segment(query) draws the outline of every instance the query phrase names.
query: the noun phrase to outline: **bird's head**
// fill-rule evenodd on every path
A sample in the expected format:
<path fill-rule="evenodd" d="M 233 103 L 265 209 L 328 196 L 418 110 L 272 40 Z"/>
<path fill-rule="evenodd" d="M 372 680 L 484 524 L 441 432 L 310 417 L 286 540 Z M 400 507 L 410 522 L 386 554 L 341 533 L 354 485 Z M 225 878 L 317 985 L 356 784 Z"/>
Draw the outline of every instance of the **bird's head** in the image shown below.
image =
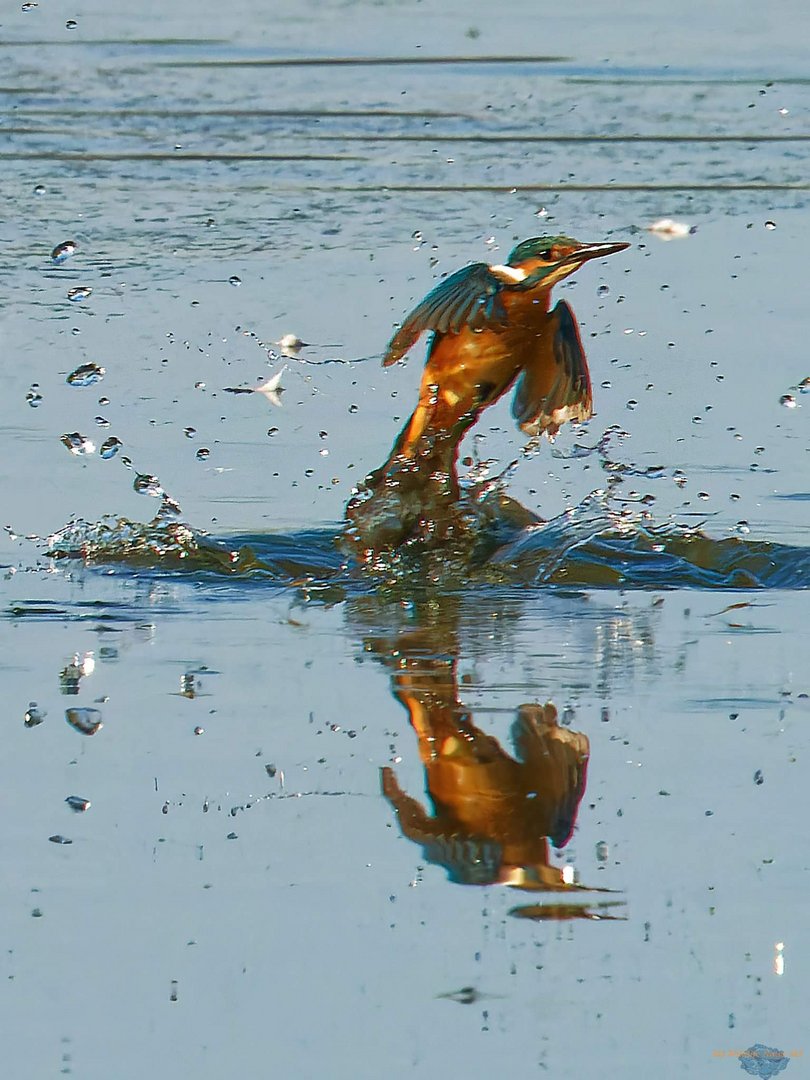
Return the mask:
<path fill-rule="evenodd" d="M 629 243 L 582 243 L 570 237 L 559 235 L 534 237 L 524 240 L 513 249 L 508 258 L 508 265 L 522 270 L 529 276 L 550 287 L 574 272 L 585 261 L 610 255 L 629 248 Z"/>

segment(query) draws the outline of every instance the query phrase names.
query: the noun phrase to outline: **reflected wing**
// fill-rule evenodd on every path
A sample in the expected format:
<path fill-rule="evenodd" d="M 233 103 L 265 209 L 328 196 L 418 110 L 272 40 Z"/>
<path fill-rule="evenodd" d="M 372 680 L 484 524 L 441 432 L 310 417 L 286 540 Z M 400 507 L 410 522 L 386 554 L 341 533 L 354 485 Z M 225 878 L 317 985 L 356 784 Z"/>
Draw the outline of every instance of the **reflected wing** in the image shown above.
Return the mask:
<path fill-rule="evenodd" d="M 518 378 L 512 408 L 513 415 L 522 431 L 532 436 L 544 433 L 552 437 L 566 420 L 586 420 L 592 415 L 592 398 L 590 376 L 575 317 L 567 303 L 561 300 L 552 311 L 549 329 L 540 339 L 537 353 Z"/>
<path fill-rule="evenodd" d="M 465 325 L 476 329 L 503 327 L 506 322 L 506 312 L 500 295 L 504 284 L 493 274 L 485 263 L 476 263 L 457 271 L 434 288 L 408 316 L 390 342 L 383 358 L 383 366 L 389 366 L 404 356 L 424 331 L 458 333 Z"/>

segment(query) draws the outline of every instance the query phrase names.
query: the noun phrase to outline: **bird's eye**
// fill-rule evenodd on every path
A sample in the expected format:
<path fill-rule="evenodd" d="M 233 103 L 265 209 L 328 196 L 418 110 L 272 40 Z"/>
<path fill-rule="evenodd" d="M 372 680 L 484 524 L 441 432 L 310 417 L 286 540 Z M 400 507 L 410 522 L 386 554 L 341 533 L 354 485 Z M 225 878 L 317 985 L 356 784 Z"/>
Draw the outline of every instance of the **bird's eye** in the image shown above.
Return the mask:
<path fill-rule="evenodd" d="M 546 261 L 551 261 L 552 257 L 552 248 L 546 248 L 538 253 L 538 257 Z"/>

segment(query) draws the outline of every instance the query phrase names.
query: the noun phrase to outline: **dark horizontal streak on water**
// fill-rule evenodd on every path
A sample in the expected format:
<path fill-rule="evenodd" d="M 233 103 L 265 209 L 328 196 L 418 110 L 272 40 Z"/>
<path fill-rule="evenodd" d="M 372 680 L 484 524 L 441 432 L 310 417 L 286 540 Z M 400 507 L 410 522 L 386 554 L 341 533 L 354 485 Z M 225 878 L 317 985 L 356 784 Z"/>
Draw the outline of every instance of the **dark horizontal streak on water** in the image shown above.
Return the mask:
<path fill-rule="evenodd" d="M 237 67 L 320 67 L 401 66 L 467 65 L 540 64 L 571 63 L 573 58 L 564 56 L 525 56 L 515 55 L 493 56 L 462 56 L 383 57 L 379 56 L 358 57 L 276 57 L 255 59 L 194 60 L 158 61 L 156 66 L 177 67 L 232 68 Z"/>
<path fill-rule="evenodd" d="M 14 116 L 57 116 L 72 119 L 87 117 L 145 117 L 162 119 L 219 117 L 228 118 L 331 118 L 395 118 L 416 119 L 431 118 L 476 120 L 473 115 L 456 112 L 427 109 L 417 110 L 398 110 L 385 108 L 353 109 L 175 109 L 155 109 L 123 108 L 112 111 L 108 109 L 77 109 L 21 108 L 15 110 Z"/>
<path fill-rule="evenodd" d="M 366 161 L 365 156 L 334 154 L 247 154 L 209 153 L 127 152 L 96 153 L 55 151 L 11 152 L 0 151 L 0 160 L 48 160 L 72 162 L 154 161 L 163 162 L 176 160 L 190 162 L 202 161 L 243 162 L 257 161 L 296 162 L 309 162 Z"/>
<path fill-rule="evenodd" d="M 735 144 L 810 143 L 810 134 L 629 134 L 556 134 L 531 135 L 516 133 L 473 133 L 469 134 L 415 133 L 334 133 L 309 131 L 284 135 L 284 138 L 303 138 L 334 142 L 347 141 L 376 143 L 399 142 L 493 143 L 560 144 L 677 144 L 688 143 L 703 144 L 728 143 Z M 46 117 L 55 116 L 73 119 L 93 117 L 193 118 L 221 117 L 226 118 L 364 118 L 369 117 L 470 119 L 457 113 L 402 112 L 390 110 L 340 111 L 330 112 L 319 110 L 302 111 L 244 110 L 120 110 L 112 113 L 108 110 L 80 110 L 74 111 L 36 109 L 32 110 L 15 110 L 15 117 Z M 41 129 L 3 127 L 2 134 L 42 134 Z"/>

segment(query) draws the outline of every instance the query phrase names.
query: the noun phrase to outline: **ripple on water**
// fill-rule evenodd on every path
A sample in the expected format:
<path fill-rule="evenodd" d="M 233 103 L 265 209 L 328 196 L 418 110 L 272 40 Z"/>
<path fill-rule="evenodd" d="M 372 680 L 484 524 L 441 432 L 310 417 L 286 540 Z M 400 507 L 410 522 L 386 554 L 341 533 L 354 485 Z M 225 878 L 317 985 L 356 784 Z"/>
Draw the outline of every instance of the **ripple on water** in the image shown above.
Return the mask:
<path fill-rule="evenodd" d="M 508 520 L 491 520 L 472 547 L 467 543 L 462 552 L 444 549 L 427 553 L 394 552 L 361 566 L 341 550 L 341 531 L 333 529 L 211 537 L 177 520 L 156 519 L 149 525 L 111 516 L 94 523 L 76 519 L 48 539 L 49 556 L 160 573 L 254 579 L 310 588 L 337 586 L 353 593 L 379 588 L 381 579 L 393 589 L 435 584 L 446 590 L 497 584 L 507 586 L 661 589 L 672 588 L 761 588 L 802 589 L 810 587 L 810 549 L 737 537 L 714 538 L 690 526 L 671 524 L 659 526 L 610 510 L 606 496 L 593 494 L 576 507 L 547 522 L 513 528 Z"/>

